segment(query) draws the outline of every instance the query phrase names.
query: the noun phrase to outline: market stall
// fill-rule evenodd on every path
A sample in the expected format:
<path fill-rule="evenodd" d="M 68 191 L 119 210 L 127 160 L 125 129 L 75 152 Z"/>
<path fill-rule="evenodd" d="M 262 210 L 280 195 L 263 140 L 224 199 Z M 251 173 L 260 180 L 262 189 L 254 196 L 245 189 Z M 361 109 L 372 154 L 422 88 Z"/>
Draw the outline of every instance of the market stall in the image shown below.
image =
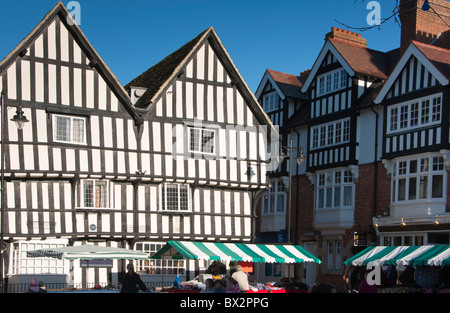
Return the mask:
<path fill-rule="evenodd" d="M 375 265 L 380 267 L 380 279 L 378 287 L 379 292 L 436 292 L 450 287 L 449 277 L 450 269 L 450 245 L 424 245 L 422 246 L 370 246 L 348 259 L 343 263 L 347 268 L 344 277 L 348 283 L 351 274 L 346 275 L 353 270 L 358 281 L 357 286 L 364 278 L 364 274 L 373 271 Z M 369 265 L 368 272 L 365 271 Z M 354 285 L 354 282 L 348 285 Z"/>
<path fill-rule="evenodd" d="M 279 263 L 296 263 L 309 262 L 322 263 L 319 259 L 307 251 L 303 247 L 296 245 L 255 244 L 233 243 L 197 242 L 183 241 L 169 241 L 166 245 L 151 257 L 151 259 L 186 259 L 228 262 Z M 275 286 L 269 291 L 283 292 L 282 289 Z M 255 289 L 249 291 L 258 292 L 265 292 L 267 288 Z"/>

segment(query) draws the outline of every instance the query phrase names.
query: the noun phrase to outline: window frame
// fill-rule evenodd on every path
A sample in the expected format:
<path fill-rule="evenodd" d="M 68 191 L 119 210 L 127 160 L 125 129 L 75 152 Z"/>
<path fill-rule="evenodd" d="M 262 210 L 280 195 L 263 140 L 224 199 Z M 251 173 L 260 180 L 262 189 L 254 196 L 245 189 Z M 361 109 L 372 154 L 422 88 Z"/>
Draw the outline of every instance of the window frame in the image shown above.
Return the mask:
<path fill-rule="evenodd" d="M 391 180 L 391 192 L 390 199 L 392 204 L 397 205 L 403 204 L 426 203 L 433 201 L 443 201 L 446 197 L 447 183 L 447 177 L 443 155 L 432 153 L 427 155 L 414 156 L 414 158 L 402 158 L 398 159 L 393 162 Z M 440 196 L 435 196 L 436 191 L 435 187 L 440 187 Z M 410 187 L 415 184 L 415 189 Z"/>
<path fill-rule="evenodd" d="M 317 175 L 315 187 L 315 210 L 328 210 L 348 208 L 352 208 L 354 206 L 355 196 L 355 186 L 352 172 L 347 168 L 341 168 L 330 171 L 319 172 Z M 350 195 L 348 195 L 349 189 L 350 191 Z"/>
<path fill-rule="evenodd" d="M 317 88 L 316 92 L 318 97 L 326 95 L 335 92 L 345 89 L 347 86 L 347 71 L 342 67 L 337 69 L 317 76 Z"/>
<path fill-rule="evenodd" d="M 188 133 L 188 149 L 189 153 L 208 155 L 216 155 L 217 137 L 217 130 L 212 128 L 208 128 L 189 126 L 187 127 Z M 211 152 L 206 152 L 202 150 L 204 150 L 204 146 L 202 146 L 203 132 L 210 132 L 214 135 L 212 140 L 213 144 L 213 151 Z M 192 150 L 192 139 L 193 141 L 192 131 L 196 131 L 194 130 L 199 131 L 199 135 L 198 136 L 199 140 L 198 144 L 199 150 Z M 207 142 L 211 142 L 211 140 Z M 194 142 L 194 146 L 195 148 L 195 144 Z"/>
<path fill-rule="evenodd" d="M 103 210 L 114 209 L 114 189 L 112 181 L 104 179 L 80 179 L 78 186 L 79 197 L 78 198 L 79 202 L 77 208 L 81 209 L 94 210 Z M 106 192 L 102 194 L 107 196 L 106 202 L 106 206 L 96 206 L 97 188 L 95 188 L 98 182 L 106 182 Z M 86 205 L 86 201 L 85 184 L 87 182 L 93 182 L 93 202 L 94 206 L 90 206 Z M 104 203 L 105 201 L 100 200 L 101 203 Z"/>
<path fill-rule="evenodd" d="M 188 212 L 186 213 L 192 212 L 192 208 L 191 191 L 189 184 L 173 183 L 163 183 L 159 185 L 159 212 Z M 166 206 L 168 202 L 167 199 L 168 191 L 167 193 L 167 188 L 173 186 L 177 186 L 177 193 L 175 197 L 173 197 L 177 199 L 177 209 L 167 208 Z M 187 204 L 186 209 L 181 209 L 182 199 L 180 192 L 182 187 L 185 187 L 186 191 L 187 199 L 186 197 Z"/>
<path fill-rule="evenodd" d="M 271 180 L 271 188 L 264 194 L 262 198 L 261 209 L 261 215 L 265 216 L 282 215 L 286 214 L 286 209 L 287 193 L 284 185 L 281 180 Z M 278 197 L 283 197 L 282 211 L 278 208 Z M 271 203 L 275 205 L 272 208 Z M 273 199 L 273 201 L 270 200 Z"/>
<path fill-rule="evenodd" d="M 443 107 L 442 102 L 443 93 L 440 93 L 396 104 L 388 107 L 387 112 L 387 134 L 391 134 L 440 124 L 442 120 L 442 111 Z"/>
<path fill-rule="evenodd" d="M 74 115 L 58 114 L 52 114 L 52 126 L 53 138 L 53 142 L 69 144 L 80 145 L 87 145 L 87 118 L 83 116 Z M 59 118 L 70 119 L 70 129 L 69 140 L 64 140 L 58 139 L 58 124 L 57 119 Z M 74 126 L 73 119 L 84 121 L 82 122 L 83 127 L 82 142 L 74 141 Z"/>
<path fill-rule="evenodd" d="M 350 141 L 351 125 L 350 118 L 345 118 L 339 120 L 323 124 L 318 125 L 311 127 L 311 136 L 310 140 L 311 144 L 311 150 L 320 149 L 349 143 Z"/>

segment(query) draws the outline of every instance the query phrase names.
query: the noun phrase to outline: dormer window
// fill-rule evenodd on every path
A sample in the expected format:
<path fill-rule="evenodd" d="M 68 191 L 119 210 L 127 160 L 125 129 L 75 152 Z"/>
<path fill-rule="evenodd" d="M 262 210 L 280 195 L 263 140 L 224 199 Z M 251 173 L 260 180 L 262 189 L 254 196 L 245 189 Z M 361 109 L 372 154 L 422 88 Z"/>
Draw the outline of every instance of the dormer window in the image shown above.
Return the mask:
<path fill-rule="evenodd" d="M 280 105 L 280 99 L 279 95 L 275 92 L 268 94 L 263 97 L 263 108 L 265 112 L 270 112 L 278 109 L 281 108 Z"/>
<path fill-rule="evenodd" d="M 347 74 L 346 70 L 341 68 L 337 70 L 326 73 L 318 76 L 317 80 L 318 84 L 317 96 L 321 96 L 326 94 L 340 90 L 345 88 L 347 84 Z"/>

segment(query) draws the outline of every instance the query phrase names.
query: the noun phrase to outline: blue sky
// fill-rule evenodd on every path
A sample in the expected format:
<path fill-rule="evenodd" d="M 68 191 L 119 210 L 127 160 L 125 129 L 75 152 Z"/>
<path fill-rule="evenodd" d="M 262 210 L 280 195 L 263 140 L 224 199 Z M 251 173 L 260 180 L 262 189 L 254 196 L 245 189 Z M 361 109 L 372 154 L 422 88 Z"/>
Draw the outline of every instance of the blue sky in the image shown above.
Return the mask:
<path fill-rule="evenodd" d="M 112 0 L 78 0 L 81 7 L 81 28 L 93 46 L 118 78 L 120 82 L 124 85 L 212 25 L 244 79 L 254 93 L 267 68 L 296 75 L 312 67 L 324 43 L 325 34 L 330 31 L 332 26 L 343 27 L 336 20 L 354 27 L 368 27 L 366 17 L 371 11 L 366 8 L 368 0 L 226 0 L 130 0 L 126 1 Z M 0 60 L 5 57 L 38 23 L 57 2 L 48 0 L 0 0 Z M 369 48 L 387 52 L 398 47 L 400 40 L 400 27 L 392 18 L 380 27 L 362 32 L 362 36 L 367 39 Z M 382 18 L 390 16 L 394 7 L 394 0 L 379 0 Z M 68 0 L 62 2 L 67 6 Z"/>

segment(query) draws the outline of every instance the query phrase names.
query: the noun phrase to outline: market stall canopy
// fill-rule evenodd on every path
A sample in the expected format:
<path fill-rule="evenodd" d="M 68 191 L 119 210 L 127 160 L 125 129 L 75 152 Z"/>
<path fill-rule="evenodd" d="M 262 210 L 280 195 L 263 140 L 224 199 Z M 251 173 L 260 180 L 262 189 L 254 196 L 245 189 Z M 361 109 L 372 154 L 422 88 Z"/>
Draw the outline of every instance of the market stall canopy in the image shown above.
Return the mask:
<path fill-rule="evenodd" d="M 422 246 L 371 246 L 350 258 L 344 262 L 345 265 L 362 266 L 366 266 L 370 262 L 374 262 L 381 265 L 393 265 L 400 266 L 404 265 L 425 266 L 450 266 L 450 245 L 426 245 Z"/>
<path fill-rule="evenodd" d="M 143 260 L 148 259 L 148 254 L 141 252 L 122 248 L 88 245 L 84 245 L 80 246 L 71 246 L 49 249 L 44 249 L 29 251 L 27 253 L 27 257 L 48 257 L 60 259 L 74 260 L 75 259 L 91 260 L 98 259 L 136 259 Z"/>
<path fill-rule="evenodd" d="M 168 241 L 168 243 L 150 258 L 153 259 L 160 259 L 169 257 L 173 259 L 188 259 L 218 261 L 239 261 L 261 263 L 290 263 L 311 262 L 322 263 L 319 259 L 310 253 L 306 251 L 303 247 L 295 245 L 252 244 L 230 243 L 196 242 L 182 241 Z"/>

